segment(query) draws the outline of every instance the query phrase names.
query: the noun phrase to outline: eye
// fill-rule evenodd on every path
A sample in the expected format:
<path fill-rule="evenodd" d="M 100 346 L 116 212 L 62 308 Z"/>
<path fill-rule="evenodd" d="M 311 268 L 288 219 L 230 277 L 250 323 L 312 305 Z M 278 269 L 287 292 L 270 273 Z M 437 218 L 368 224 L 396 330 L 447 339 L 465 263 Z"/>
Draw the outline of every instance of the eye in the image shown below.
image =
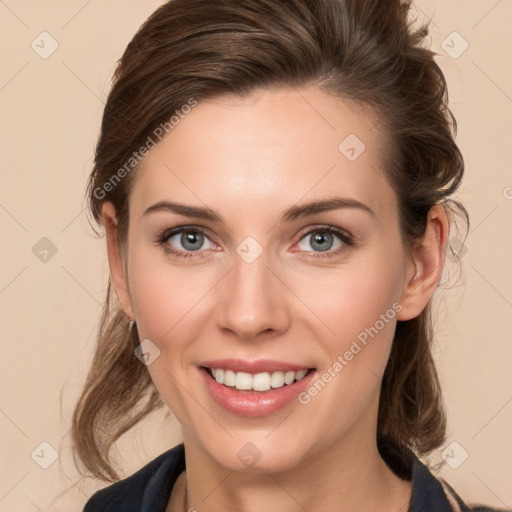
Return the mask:
<path fill-rule="evenodd" d="M 177 258 L 199 258 L 204 257 L 201 253 L 207 250 L 218 250 L 218 246 L 211 241 L 202 228 L 197 228 L 189 226 L 181 227 L 166 230 L 161 233 L 156 240 L 157 244 L 162 246 L 166 252 Z M 319 226 L 306 232 L 302 235 L 298 244 L 299 248 L 299 252 L 314 253 L 306 257 L 310 258 L 322 258 L 335 256 L 350 246 L 355 245 L 352 236 L 343 230 L 330 226 Z M 309 245 L 313 247 L 313 251 L 309 251 L 304 245 Z"/>
<path fill-rule="evenodd" d="M 353 246 L 353 240 L 351 236 L 343 230 L 330 226 L 321 226 L 310 230 L 302 236 L 298 245 L 301 250 L 308 252 L 327 253 L 325 254 L 316 254 L 312 255 L 313 258 L 333 256 L 341 252 L 348 246 Z M 308 251 L 306 246 L 308 245 L 314 249 L 314 251 Z M 338 240 L 336 243 L 336 237 Z"/>
<path fill-rule="evenodd" d="M 189 258 L 197 256 L 193 253 L 201 252 L 201 249 L 205 250 L 210 249 L 215 249 L 216 245 L 211 242 L 202 229 L 190 227 L 182 227 L 164 231 L 158 238 L 157 242 L 164 247 L 167 252 L 171 253 L 177 257 Z M 210 246 L 204 247 L 205 241 L 209 242 Z"/>

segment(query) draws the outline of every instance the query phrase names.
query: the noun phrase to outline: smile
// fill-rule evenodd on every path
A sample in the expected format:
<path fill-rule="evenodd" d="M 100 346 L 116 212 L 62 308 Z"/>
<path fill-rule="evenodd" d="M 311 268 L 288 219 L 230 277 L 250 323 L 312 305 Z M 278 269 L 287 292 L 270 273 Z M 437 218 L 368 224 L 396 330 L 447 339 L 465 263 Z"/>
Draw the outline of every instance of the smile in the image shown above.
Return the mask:
<path fill-rule="evenodd" d="M 277 389 L 301 380 L 304 378 L 308 371 L 307 369 L 296 371 L 283 371 L 265 372 L 253 374 L 245 372 L 235 372 L 231 370 L 227 370 L 220 368 L 208 368 L 212 377 L 220 384 L 229 387 L 233 387 L 239 390 L 250 390 L 262 392 L 272 389 Z"/>
<path fill-rule="evenodd" d="M 317 369 L 301 365 L 269 360 L 249 361 L 225 359 L 213 361 L 204 361 L 198 367 L 201 376 L 210 398 L 225 410 L 238 416 L 253 417 L 260 417 L 272 414 L 295 402 L 296 406 L 303 407 L 298 400 L 298 395 L 310 385 L 317 373 Z"/>

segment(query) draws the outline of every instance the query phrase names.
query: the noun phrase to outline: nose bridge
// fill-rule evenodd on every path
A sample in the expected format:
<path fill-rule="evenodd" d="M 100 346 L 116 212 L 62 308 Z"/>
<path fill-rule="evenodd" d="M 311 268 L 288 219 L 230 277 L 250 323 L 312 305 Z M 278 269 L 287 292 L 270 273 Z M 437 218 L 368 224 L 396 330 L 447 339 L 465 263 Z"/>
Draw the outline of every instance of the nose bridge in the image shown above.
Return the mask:
<path fill-rule="evenodd" d="M 286 308 L 286 287 L 276 276 L 270 266 L 268 256 L 264 251 L 254 259 L 246 255 L 255 249 L 249 246 L 249 252 L 243 252 L 248 247 L 242 243 L 238 248 L 233 264 L 234 266 L 227 276 L 221 291 L 221 295 L 218 306 L 218 320 L 219 328 L 228 329 L 236 333 L 242 338 L 253 338 L 266 330 L 281 331 L 287 328 L 289 318 Z"/>

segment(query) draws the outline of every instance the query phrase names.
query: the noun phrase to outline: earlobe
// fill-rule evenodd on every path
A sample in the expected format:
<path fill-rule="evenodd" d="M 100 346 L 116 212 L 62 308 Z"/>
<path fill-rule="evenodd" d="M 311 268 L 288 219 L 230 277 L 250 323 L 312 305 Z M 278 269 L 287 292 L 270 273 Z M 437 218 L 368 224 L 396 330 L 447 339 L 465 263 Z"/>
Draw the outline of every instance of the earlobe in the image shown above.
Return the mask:
<path fill-rule="evenodd" d="M 417 244 L 413 252 L 412 261 L 408 264 L 405 282 L 400 301 L 402 308 L 397 316 L 397 320 L 407 320 L 417 317 L 423 310 L 434 293 L 440 280 L 445 259 L 449 228 L 449 224 L 444 206 L 436 205 L 429 212 L 425 234 L 421 242 Z"/>
<path fill-rule="evenodd" d="M 111 279 L 117 296 L 122 305 L 124 311 L 130 320 L 134 319 L 126 274 L 123 259 L 118 241 L 118 232 L 117 228 L 118 222 L 113 204 L 109 202 L 105 202 L 102 206 L 101 213 L 105 229 L 108 257 Z"/>

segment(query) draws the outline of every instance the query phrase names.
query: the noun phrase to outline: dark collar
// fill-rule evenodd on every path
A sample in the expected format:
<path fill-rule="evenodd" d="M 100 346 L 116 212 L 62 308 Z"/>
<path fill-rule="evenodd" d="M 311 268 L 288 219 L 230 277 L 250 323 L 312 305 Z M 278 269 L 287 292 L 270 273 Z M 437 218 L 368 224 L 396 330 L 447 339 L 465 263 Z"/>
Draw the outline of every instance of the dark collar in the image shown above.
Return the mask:
<path fill-rule="evenodd" d="M 412 492 L 411 503 L 408 512 L 428 512 L 432 511 L 441 512 L 452 512 L 453 510 L 447 497 L 439 480 L 434 477 L 427 467 L 419 460 L 415 454 L 409 451 L 409 457 L 412 463 Z M 467 509 L 462 503 L 459 497 L 453 494 L 453 498 L 460 506 L 462 511 Z"/>
<path fill-rule="evenodd" d="M 404 448 L 400 451 L 394 450 L 388 445 L 383 444 L 378 446 L 382 456 L 391 469 L 401 478 L 412 480 L 412 497 L 408 512 L 452 512 L 452 508 L 439 481 L 432 475 L 426 465 L 422 463 L 412 451 Z M 170 497 L 172 488 L 178 477 L 185 469 L 185 456 L 183 442 L 158 457 L 154 462 L 158 461 L 157 468 L 149 480 L 143 494 L 141 512 L 164 512 Z"/>

